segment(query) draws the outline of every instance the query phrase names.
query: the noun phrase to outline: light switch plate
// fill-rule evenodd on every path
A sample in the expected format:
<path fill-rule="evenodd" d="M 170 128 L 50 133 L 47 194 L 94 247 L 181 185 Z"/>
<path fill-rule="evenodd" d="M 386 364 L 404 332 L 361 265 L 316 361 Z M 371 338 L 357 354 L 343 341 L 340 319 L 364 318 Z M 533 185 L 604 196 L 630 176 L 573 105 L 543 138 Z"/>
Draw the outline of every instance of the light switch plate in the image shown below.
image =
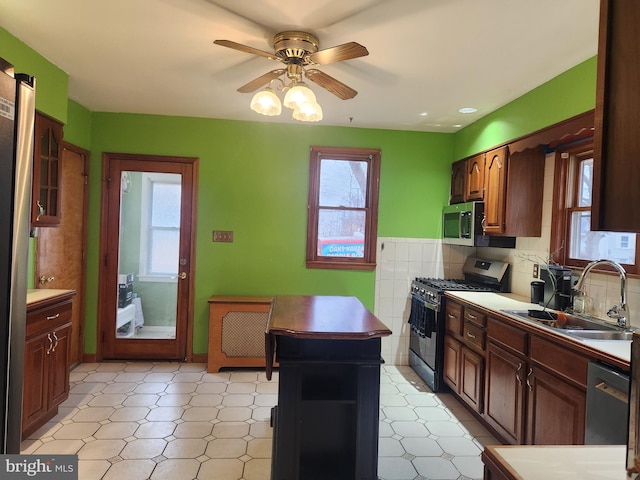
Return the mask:
<path fill-rule="evenodd" d="M 232 243 L 233 241 L 233 231 L 218 231 L 214 230 L 213 233 L 213 242 L 223 242 Z"/>

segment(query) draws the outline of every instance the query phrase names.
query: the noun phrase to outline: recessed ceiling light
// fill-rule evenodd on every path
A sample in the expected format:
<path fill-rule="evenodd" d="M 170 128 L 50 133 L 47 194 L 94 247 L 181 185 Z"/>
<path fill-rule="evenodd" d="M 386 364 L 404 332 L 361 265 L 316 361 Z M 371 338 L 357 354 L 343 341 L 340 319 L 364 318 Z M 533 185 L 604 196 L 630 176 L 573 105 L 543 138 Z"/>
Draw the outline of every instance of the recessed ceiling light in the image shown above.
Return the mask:
<path fill-rule="evenodd" d="M 477 109 L 473 107 L 463 107 L 463 108 L 458 109 L 459 113 L 468 114 L 477 112 Z"/>
<path fill-rule="evenodd" d="M 460 124 L 455 124 L 451 126 L 454 126 L 452 127 L 459 128 L 463 126 Z"/>
<path fill-rule="evenodd" d="M 427 112 L 426 112 L 419 113 L 421 114 L 419 115 L 424 117 L 428 115 L 428 114 Z"/>

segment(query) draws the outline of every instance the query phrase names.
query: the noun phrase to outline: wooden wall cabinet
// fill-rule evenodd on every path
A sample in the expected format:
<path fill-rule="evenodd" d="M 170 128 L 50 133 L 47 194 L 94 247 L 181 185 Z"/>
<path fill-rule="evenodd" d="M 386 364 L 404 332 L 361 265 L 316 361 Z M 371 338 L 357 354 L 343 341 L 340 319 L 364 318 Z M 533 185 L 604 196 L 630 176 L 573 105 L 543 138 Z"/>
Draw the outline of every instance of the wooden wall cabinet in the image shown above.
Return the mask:
<path fill-rule="evenodd" d="M 44 226 L 56 226 L 60 224 L 61 204 L 60 200 L 61 156 L 62 150 L 63 124 L 37 111 L 35 121 L 34 146 L 33 177 L 31 216 L 31 223 L 33 227 Z"/>
<path fill-rule="evenodd" d="M 483 234 L 516 237 L 540 237 L 541 233 L 545 154 L 541 146 L 510 152 L 508 145 L 456 162 L 452 166 L 450 204 L 472 201 L 484 201 Z M 464 165 L 464 177 L 460 172 Z"/>
<path fill-rule="evenodd" d="M 594 173 L 591 230 L 640 232 L 640 209 L 628 207 L 640 204 L 640 191 L 637 187 L 637 180 L 640 176 L 640 164 L 637 160 L 640 150 L 640 136 L 637 131 L 640 120 L 640 90 L 637 85 L 640 74 L 640 65 L 638 58 L 640 51 L 640 2 L 630 1 L 601 0 L 596 95 L 594 146 Z"/>
<path fill-rule="evenodd" d="M 460 160 L 452 164 L 451 181 L 450 204 L 462 203 L 466 201 L 466 170 L 467 160 Z"/>
<path fill-rule="evenodd" d="M 484 210 L 485 214 L 484 229 L 486 235 L 501 235 L 517 237 L 541 237 L 542 210 L 545 156 L 542 146 L 511 153 L 506 146 L 487 153 L 485 164 L 485 193 L 484 198 L 485 206 Z"/>
<path fill-rule="evenodd" d="M 466 160 L 466 182 L 465 201 L 481 201 L 484 199 L 485 185 L 485 154 L 481 153 Z"/>
<path fill-rule="evenodd" d="M 72 296 L 75 292 L 50 298 L 27 307 L 24 377 L 22 427 L 24 438 L 57 414 L 59 405 L 68 397 L 70 387 L 69 382 L 70 365 L 69 360 L 72 302 Z"/>

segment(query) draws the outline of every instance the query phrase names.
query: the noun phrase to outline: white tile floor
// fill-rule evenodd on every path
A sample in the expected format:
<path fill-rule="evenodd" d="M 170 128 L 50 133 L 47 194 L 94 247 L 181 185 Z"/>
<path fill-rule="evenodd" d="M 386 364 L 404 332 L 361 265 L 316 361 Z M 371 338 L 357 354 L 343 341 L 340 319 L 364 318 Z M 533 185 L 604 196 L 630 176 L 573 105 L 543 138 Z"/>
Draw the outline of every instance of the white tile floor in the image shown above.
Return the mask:
<path fill-rule="evenodd" d="M 270 475 L 271 439 L 270 408 L 277 403 L 277 371 L 272 382 L 267 382 L 263 370 L 234 370 L 209 375 L 204 364 L 154 363 L 131 363 L 82 364 L 71 372 L 71 393 L 56 417 L 23 442 L 22 453 L 79 454 L 79 479 L 174 480 L 213 479 L 218 480 L 268 480 Z M 433 394 L 409 367 L 383 366 L 381 376 L 381 402 L 379 452 L 379 476 L 381 480 L 480 479 L 483 475 L 480 453 L 484 445 L 499 443 L 449 394 Z"/>

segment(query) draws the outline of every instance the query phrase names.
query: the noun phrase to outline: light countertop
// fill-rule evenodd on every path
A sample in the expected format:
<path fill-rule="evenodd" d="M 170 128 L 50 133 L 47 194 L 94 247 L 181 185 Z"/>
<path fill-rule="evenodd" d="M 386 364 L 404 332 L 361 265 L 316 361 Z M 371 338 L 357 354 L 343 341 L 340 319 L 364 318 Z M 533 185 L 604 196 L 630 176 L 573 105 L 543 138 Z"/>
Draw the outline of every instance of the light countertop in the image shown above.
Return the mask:
<path fill-rule="evenodd" d="M 485 454 L 510 470 L 516 478 L 524 480 L 565 480 L 569 479 L 592 480 L 623 480 L 627 479 L 626 472 L 626 445 L 613 446 L 497 446 L 487 447 Z"/>
<path fill-rule="evenodd" d="M 547 328 L 534 321 L 528 321 L 516 316 L 510 315 L 501 310 L 517 310 L 540 309 L 539 305 L 528 302 L 526 298 L 510 293 L 468 292 L 448 291 L 447 296 L 456 297 L 462 300 L 496 312 L 522 322 L 531 324 L 543 329 Z M 619 340 L 606 340 L 580 339 L 562 334 L 561 330 L 548 328 L 548 330 L 566 337 L 609 355 L 613 356 L 620 359 L 629 364 L 631 353 L 631 341 Z"/>
<path fill-rule="evenodd" d="M 27 305 L 46 300 L 55 297 L 67 294 L 74 291 L 73 290 L 63 289 L 27 289 Z"/>

